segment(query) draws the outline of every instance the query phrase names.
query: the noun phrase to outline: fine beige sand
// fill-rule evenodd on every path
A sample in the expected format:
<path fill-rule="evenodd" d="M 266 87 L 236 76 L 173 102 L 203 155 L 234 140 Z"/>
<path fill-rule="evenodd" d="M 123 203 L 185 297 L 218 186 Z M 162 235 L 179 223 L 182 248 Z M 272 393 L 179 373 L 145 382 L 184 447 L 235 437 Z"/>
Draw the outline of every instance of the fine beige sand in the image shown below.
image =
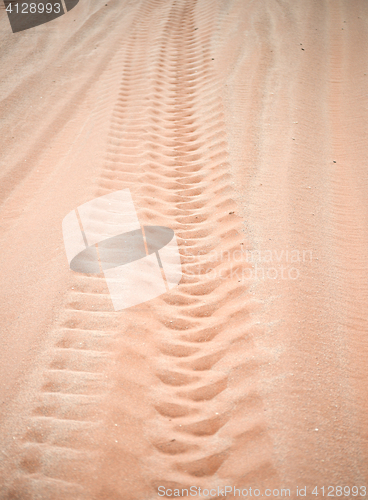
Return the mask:
<path fill-rule="evenodd" d="M 339 496 L 337 486 L 351 488 L 342 498 L 365 498 L 368 475 L 368 165 L 368 2 L 361 0 L 82 0 L 71 12 L 42 26 L 13 34 L 3 7 L 0 11 L 0 107 L 1 129 L 0 218 L 0 499 L 12 500 L 152 500 L 192 486 L 213 491 L 196 498 L 224 499 L 223 488 L 258 489 L 263 497 L 282 498 L 281 489 L 290 489 L 290 499 L 301 498 L 297 489 L 306 488 L 308 500 L 322 498 L 322 486 Z M 87 275 L 69 270 L 60 224 L 67 213 L 91 199 L 126 188 L 130 190 L 141 224 L 169 226 L 176 232 L 184 274 L 178 287 L 152 300 L 122 311 L 114 311 L 103 275 Z M 225 493 L 228 499 L 242 498 L 233 491 Z"/>

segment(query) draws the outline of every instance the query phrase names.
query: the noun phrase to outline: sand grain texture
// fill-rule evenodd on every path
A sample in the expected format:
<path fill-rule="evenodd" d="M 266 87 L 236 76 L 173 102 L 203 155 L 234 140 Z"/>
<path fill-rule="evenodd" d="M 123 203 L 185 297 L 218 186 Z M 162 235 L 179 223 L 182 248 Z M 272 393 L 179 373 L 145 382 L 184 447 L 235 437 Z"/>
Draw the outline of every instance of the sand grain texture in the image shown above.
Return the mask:
<path fill-rule="evenodd" d="M 3 10 L 0 14 L 2 80 L 0 84 L 2 128 L 0 190 L 0 247 L 1 253 L 0 338 L 0 499 L 150 500 L 158 497 L 156 488 L 224 488 L 289 488 L 296 499 L 296 486 L 363 486 L 367 478 L 367 280 L 367 94 L 368 7 L 364 1 L 278 2 L 238 0 L 162 0 L 81 2 L 68 15 L 28 31 L 12 34 Z M 60 223 L 67 213 L 91 199 L 129 187 L 141 225 L 166 225 L 176 232 L 184 274 L 179 286 L 154 300 L 115 313 L 103 275 L 84 275 L 68 270 Z"/>

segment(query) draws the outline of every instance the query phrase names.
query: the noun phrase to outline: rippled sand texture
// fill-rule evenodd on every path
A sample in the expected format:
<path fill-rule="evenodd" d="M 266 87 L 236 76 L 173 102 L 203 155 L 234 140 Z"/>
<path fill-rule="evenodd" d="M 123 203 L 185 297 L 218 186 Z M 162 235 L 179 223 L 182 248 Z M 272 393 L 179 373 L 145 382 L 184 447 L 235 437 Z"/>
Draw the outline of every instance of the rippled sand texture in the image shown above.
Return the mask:
<path fill-rule="evenodd" d="M 366 484 L 368 437 L 367 361 L 368 133 L 368 5 L 365 1 L 171 0 L 81 0 L 73 11 L 45 25 L 13 35 L 3 8 L 0 12 L 0 110 L 2 122 L 0 189 L 0 404 L 0 499 L 149 500 L 157 498 L 158 486 L 181 489 L 190 487 L 289 488 L 296 499 L 296 488 L 335 485 L 360 486 Z M 60 224 L 66 214 L 93 198 L 129 187 L 141 225 L 164 225 L 176 231 L 184 275 L 178 287 L 150 301 L 121 311 L 114 311 L 104 277 L 73 272 L 67 266 Z"/>

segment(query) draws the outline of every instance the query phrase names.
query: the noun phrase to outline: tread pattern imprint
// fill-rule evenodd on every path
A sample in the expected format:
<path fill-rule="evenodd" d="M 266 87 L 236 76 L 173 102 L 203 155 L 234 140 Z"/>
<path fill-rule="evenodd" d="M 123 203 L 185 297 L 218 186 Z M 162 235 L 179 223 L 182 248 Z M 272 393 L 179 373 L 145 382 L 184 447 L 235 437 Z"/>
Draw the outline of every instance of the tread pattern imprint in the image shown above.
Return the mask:
<path fill-rule="evenodd" d="M 257 305 L 249 292 L 249 281 L 238 278 L 249 264 L 235 262 L 238 273 L 234 273 L 233 253 L 246 245 L 233 194 L 221 92 L 223 81 L 215 71 L 213 41 L 220 2 L 148 0 L 140 3 L 136 20 L 126 42 L 116 49 L 119 53 L 112 69 L 120 79 L 120 86 L 111 116 L 105 160 L 95 181 L 95 195 L 99 196 L 125 188 L 130 188 L 141 224 L 169 226 L 174 230 L 179 244 L 184 275 L 178 287 L 156 299 L 119 312 L 114 312 L 103 276 L 74 274 L 67 304 L 55 324 L 57 341 L 53 347 L 50 362 L 43 368 L 42 383 L 24 419 L 24 430 L 6 454 L 12 464 L 11 472 L 0 490 L 3 499 L 102 500 L 158 499 L 158 488 L 221 487 L 225 485 L 267 487 L 278 483 L 259 383 L 262 364 L 269 362 L 256 347 L 255 338 L 259 329 L 256 319 Z"/>

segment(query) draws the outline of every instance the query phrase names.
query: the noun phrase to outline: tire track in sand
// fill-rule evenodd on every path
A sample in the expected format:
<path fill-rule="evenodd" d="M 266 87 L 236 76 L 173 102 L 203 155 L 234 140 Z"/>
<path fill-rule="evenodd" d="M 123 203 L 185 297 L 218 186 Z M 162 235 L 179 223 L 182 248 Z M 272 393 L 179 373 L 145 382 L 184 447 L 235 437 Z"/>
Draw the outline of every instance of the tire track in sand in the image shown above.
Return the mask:
<path fill-rule="evenodd" d="M 185 488 L 194 485 L 204 488 L 231 484 L 243 488 L 249 484 L 263 486 L 275 479 L 261 396 L 257 388 L 260 367 L 269 360 L 256 349 L 257 326 L 252 312 L 257 308 L 242 277 L 250 266 L 234 260 L 234 252 L 242 250 L 241 222 L 232 194 L 221 92 L 222 83 L 215 75 L 211 40 L 215 27 L 215 3 L 187 1 L 167 2 L 150 1 L 143 4 L 123 56 L 121 87 L 111 121 L 106 161 L 96 182 L 96 196 L 129 187 L 142 224 L 162 224 L 173 228 L 179 241 L 184 274 L 180 285 L 170 293 L 125 311 L 113 312 L 103 277 L 75 275 L 67 306 L 61 315 L 59 340 L 32 413 L 18 462 L 18 475 L 8 498 L 23 494 L 22 498 L 156 498 L 158 486 Z"/>
<path fill-rule="evenodd" d="M 103 276 L 92 276 L 75 274 L 68 296 L 66 306 L 60 315 L 55 336 L 57 340 L 48 358 L 48 366 L 41 376 L 42 380 L 28 415 L 24 415 L 24 431 L 22 437 L 5 453 L 11 463 L 11 474 L 3 480 L 1 498 L 50 498 L 55 499 L 84 498 L 89 499 L 94 496 L 93 477 L 97 473 L 100 461 L 100 441 L 105 435 L 104 409 L 111 385 L 106 374 L 109 363 L 113 362 L 114 338 L 119 328 Z M 122 63 L 125 77 L 123 84 L 132 90 L 136 85 L 136 81 L 129 78 L 129 69 L 136 57 L 140 45 L 146 45 L 146 35 L 139 37 L 133 32 L 122 51 L 122 61 L 114 70 L 120 73 Z M 140 10 L 137 17 L 149 19 L 151 8 Z M 111 150 L 114 143 L 114 122 L 109 134 Z"/>

